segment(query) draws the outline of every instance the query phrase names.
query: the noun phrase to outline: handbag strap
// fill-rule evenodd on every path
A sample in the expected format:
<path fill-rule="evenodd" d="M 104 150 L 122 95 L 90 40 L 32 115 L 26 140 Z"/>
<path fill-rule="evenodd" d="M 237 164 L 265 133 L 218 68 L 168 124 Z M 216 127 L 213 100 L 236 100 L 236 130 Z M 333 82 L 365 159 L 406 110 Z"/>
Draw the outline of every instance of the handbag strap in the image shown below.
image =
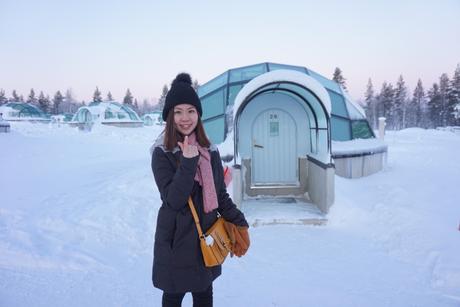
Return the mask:
<path fill-rule="evenodd" d="M 200 225 L 198 216 L 195 208 L 191 197 L 189 197 L 188 200 L 188 204 L 191 210 L 198 232 L 200 239 L 201 240 L 205 240 L 205 236 L 204 236 Z"/>

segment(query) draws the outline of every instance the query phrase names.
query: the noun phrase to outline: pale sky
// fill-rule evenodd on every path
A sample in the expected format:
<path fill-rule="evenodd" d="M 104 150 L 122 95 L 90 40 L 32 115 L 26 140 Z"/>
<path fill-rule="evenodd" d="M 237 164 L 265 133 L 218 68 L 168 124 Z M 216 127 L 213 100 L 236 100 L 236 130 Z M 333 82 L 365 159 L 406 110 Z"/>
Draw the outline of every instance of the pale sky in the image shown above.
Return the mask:
<path fill-rule="evenodd" d="M 402 73 L 411 92 L 421 77 L 426 90 L 445 72 L 451 77 L 460 59 L 460 0 L 416 1 L 393 0 L 379 1 L 350 0 L 300 1 L 291 0 L 273 1 L 234 0 L 230 1 L 162 1 L 132 0 L 128 1 L 0 0 L 0 87 L 9 97 L 14 88 L 26 98 L 31 88 L 38 94 L 41 89 L 52 97 L 57 90 L 64 92 L 70 87 L 78 100 L 90 101 L 97 85 L 105 97 L 109 89 L 117 100 L 121 101 L 128 87 L 140 103 L 145 98 L 159 98 L 163 84 L 169 84 L 178 72 L 187 71 L 202 84 L 229 69 L 264 62 L 272 62 L 305 66 L 331 79 L 334 67 L 340 67 L 346 79 L 350 94 L 356 99 L 363 98 L 368 78 L 372 78 L 376 91 L 384 81 L 395 83 Z"/>

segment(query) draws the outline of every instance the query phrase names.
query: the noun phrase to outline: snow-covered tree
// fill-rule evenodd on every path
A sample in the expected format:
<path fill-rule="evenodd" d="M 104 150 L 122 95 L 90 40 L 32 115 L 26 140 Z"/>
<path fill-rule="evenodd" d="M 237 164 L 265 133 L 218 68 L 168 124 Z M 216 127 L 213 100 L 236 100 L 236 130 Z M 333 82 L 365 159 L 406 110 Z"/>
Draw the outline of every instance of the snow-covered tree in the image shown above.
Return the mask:
<path fill-rule="evenodd" d="M 15 89 L 14 91 L 13 89 L 12 94 L 12 98 L 9 100 L 15 102 L 19 102 L 20 100 L 20 98 Z"/>
<path fill-rule="evenodd" d="M 454 106 L 451 97 L 451 84 L 447 74 L 443 73 L 440 78 L 439 88 L 441 108 L 441 126 L 448 126 L 454 122 Z"/>
<path fill-rule="evenodd" d="M 67 88 L 65 95 L 61 108 L 62 112 L 65 112 L 72 113 L 76 111 L 78 109 L 79 105 L 77 101 L 74 97 L 73 92 L 71 88 L 69 88 L 68 90 Z"/>
<path fill-rule="evenodd" d="M 376 99 L 377 103 L 377 117 L 385 117 L 387 120 L 387 125 L 390 129 L 394 129 L 394 122 L 393 113 L 394 107 L 393 109 L 394 97 L 394 90 L 392 84 L 385 81 L 382 85 L 381 90 Z"/>
<path fill-rule="evenodd" d="M 8 100 L 5 94 L 5 91 L 2 89 L 0 89 L 0 105 L 4 104 L 4 103 L 8 102 Z"/>
<path fill-rule="evenodd" d="M 376 101 L 374 90 L 372 82 L 373 81 L 369 78 L 365 94 L 365 110 L 367 118 L 374 129 L 377 127 Z"/>
<path fill-rule="evenodd" d="M 32 104 L 36 105 L 38 102 L 37 98 L 35 97 L 35 93 L 33 87 L 30 91 L 29 95 L 26 102 Z"/>
<path fill-rule="evenodd" d="M 44 91 L 40 91 L 40 93 L 38 99 L 38 105 L 42 111 L 43 110 L 46 113 L 50 112 L 49 111 L 50 103 L 49 99 L 46 98 L 43 92 Z"/>
<path fill-rule="evenodd" d="M 333 80 L 341 85 L 341 87 L 345 90 L 347 90 L 346 84 L 346 80 L 343 76 L 342 71 L 339 67 L 336 67 L 333 74 Z"/>
<path fill-rule="evenodd" d="M 428 105 L 428 111 L 430 122 L 430 127 L 434 128 L 442 125 L 441 114 L 441 97 L 438 83 L 434 83 L 432 87 L 428 92 L 428 98 L 429 96 Z"/>
<path fill-rule="evenodd" d="M 408 127 L 419 127 L 428 128 L 430 119 L 429 118 L 428 113 L 425 93 L 421 79 L 419 79 L 413 93 L 413 96 L 408 107 L 407 118 Z"/>
<path fill-rule="evenodd" d="M 407 88 L 404 80 L 401 74 L 398 79 L 394 93 L 393 115 L 394 129 L 402 129 L 406 128 L 406 108 L 407 92 Z"/>
<path fill-rule="evenodd" d="M 454 116 L 456 120 L 455 125 L 460 125 L 460 64 L 458 64 L 455 71 L 451 81 L 451 93 L 450 97 L 452 101 L 451 104 L 453 105 L 454 109 Z"/>
<path fill-rule="evenodd" d="M 43 91 L 40 91 L 40 94 L 38 96 L 38 106 L 43 112 L 48 113 L 48 109 L 49 105 L 46 105 L 45 96 L 45 94 L 43 94 Z"/>
<path fill-rule="evenodd" d="M 166 85 L 164 85 L 162 91 L 162 93 L 155 108 L 155 110 L 162 111 L 164 107 L 166 96 L 168 92 L 168 86 Z"/>
<path fill-rule="evenodd" d="M 133 97 L 129 89 L 130 88 L 128 88 L 124 98 L 123 100 L 123 104 L 130 105 L 128 106 L 133 106 Z"/>
<path fill-rule="evenodd" d="M 142 114 L 145 114 L 150 112 L 150 108 L 151 108 L 149 103 L 147 99 L 143 99 L 143 101 L 141 111 Z"/>
<path fill-rule="evenodd" d="M 97 86 L 96 89 L 93 95 L 93 102 L 102 102 L 103 100 L 101 94 L 101 93 L 98 88 Z"/>
<path fill-rule="evenodd" d="M 59 114 L 60 110 L 60 106 L 62 103 L 64 99 L 64 98 L 60 91 L 57 91 L 53 98 L 53 106 L 52 113 L 55 114 Z"/>
<path fill-rule="evenodd" d="M 140 111 L 137 99 L 134 99 L 134 102 L 133 107 L 137 114 L 138 112 L 138 115 Z"/>
<path fill-rule="evenodd" d="M 110 91 L 109 91 L 107 95 L 106 101 L 113 101 L 113 97 Z"/>

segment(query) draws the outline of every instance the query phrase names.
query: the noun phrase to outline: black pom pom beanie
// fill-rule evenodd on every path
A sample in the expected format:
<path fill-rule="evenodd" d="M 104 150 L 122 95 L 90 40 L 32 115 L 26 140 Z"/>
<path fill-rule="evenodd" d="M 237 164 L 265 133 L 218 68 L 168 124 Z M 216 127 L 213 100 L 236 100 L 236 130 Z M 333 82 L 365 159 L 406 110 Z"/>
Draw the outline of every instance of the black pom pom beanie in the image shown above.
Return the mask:
<path fill-rule="evenodd" d="M 189 104 L 195 106 L 200 116 L 202 116 L 202 108 L 200 100 L 195 90 L 193 89 L 192 84 L 191 76 L 186 73 L 179 73 L 173 81 L 165 99 L 165 104 L 163 110 L 162 117 L 165 122 L 170 110 L 174 108 L 174 106 L 181 104 Z"/>

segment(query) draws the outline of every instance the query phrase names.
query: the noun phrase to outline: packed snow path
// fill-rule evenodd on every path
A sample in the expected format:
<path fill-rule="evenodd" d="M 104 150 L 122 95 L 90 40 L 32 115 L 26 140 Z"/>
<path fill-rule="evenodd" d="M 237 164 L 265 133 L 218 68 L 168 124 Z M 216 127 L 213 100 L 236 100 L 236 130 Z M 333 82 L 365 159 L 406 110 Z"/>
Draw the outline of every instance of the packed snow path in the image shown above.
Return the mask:
<path fill-rule="evenodd" d="M 352 180 L 336 177 L 336 200 L 324 226 L 288 225 L 265 225 L 251 228 L 252 245 L 246 257 L 228 259 L 223 268 L 223 274 L 214 284 L 215 306 L 430 306 L 460 306 L 460 206 L 458 202 L 458 184 L 460 176 L 460 135 L 445 131 L 410 129 L 387 134 L 386 140 L 389 146 L 388 166 L 384 171 L 366 178 Z M 160 198 L 150 168 L 149 147 L 162 128 L 158 127 L 131 129 L 97 127 L 90 133 L 83 133 L 71 128 L 13 122 L 10 134 L 0 134 L 0 306 L 160 306 L 161 291 L 153 288 L 150 281 L 153 237 Z M 187 294 L 183 306 L 191 306 L 191 297 Z"/>

